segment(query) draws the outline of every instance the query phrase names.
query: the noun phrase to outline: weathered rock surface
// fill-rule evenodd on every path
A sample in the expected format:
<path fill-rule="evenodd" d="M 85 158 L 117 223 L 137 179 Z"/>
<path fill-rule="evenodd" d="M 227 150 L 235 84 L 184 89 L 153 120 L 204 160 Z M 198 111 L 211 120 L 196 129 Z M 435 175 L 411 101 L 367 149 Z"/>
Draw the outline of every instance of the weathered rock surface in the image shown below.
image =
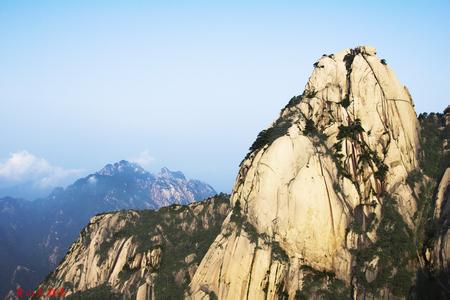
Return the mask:
<path fill-rule="evenodd" d="M 185 295 L 195 300 L 214 295 L 221 299 L 273 299 L 317 295 L 331 290 L 334 297 L 363 297 L 370 294 L 385 297 L 392 293 L 404 296 L 404 289 L 398 289 L 381 277 L 386 276 L 393 282 L 408 272 L 401 267 L 394 266 L 392 260 L 370 250 L 385 247 L 383 230 L 389 230 L 389 223 L 398 230 L 400 235 L 406 235 L 415 229 L 414 220 L 417 207 L 413 188 L 405 182 L 409 173 L 418 168 L 418 125 L 411 97 L 406 87 L 399 82 L 390 68 L 376 56 L 374 47 L 363 46 L 355 49 L 347 49 L 337 54 L 324 56 L 318 61 L 302 95 L 293 98 L 270 128 L 261 133 L 241 165 L 231 197 L 234 208 L 224 223 L 223 229 L 203 259 L 190 285 L 190 292 Z M 409 259 L 401 257 L 401 263 L 407 263 Z M 368 286 L 373 286 L 376 291 L 370 292 Z M 387 219 L 394 214 L 397 220 Z"/>
<path fill-rule="evenodd" d="M 449 230 L 450 226 L 450 168 L 447 168 L 440 182 L 435 191 L 434 195 L 435 199 L 433 215 L 429 223 L 424 248 L 423 263 L 418 272 L 418 276 L 416 286 L 414 290 L 415 299 L 450 299 L 450 234 Z"/>
<path fill-rule="evenodd" d="M 137 164 L 122 160 L 116 163 L 107 165 L 97 172 L 78 180 L 71 185 L 64 189 L 60 188 L 55 189 L 48 197 L 32 201 L 10 198 L 0 198 L 0 298 L 4 297 L 8 290 L 15 292 L 16 288 L 20 286 L 25 289 L 31 289 L 44 279 L 47 274 L 56 267 L 77 236 L 80 231 L 89 221 L 92 216 L 99 213 L 123 209 L 154 209 L 173 204 L 188 204 L 217 194 L 211 186 L 198 180 L 185 178 L 182 172 L 175 172 L 164 168 L 157 174 L 149 173 Z"/>
<path fill-rule="evenodd" d="M 435 241 L 431 258 L 431 263 L 440 271 L 450 275 L 450 233 L 448 230 L 450 226 L 450 168 L 448 168 L 444 174 L 437 190 L 435 211 L 434 212 L 434 218 L 437 222 L 437 237 Z M 450 286 L 450 282 L 446 282 L 446 286 Z M 450 276 L 447 276 L 447 280 L 450 279 Z"/>
<path fill-rule="evenodd" d="M 68 296 L 76 296 L 82 299 L 89 297 L 94 299 L 109 298 L 119 295 L 126 298 L 147 299 L 173 299 L 182 296 L 201 259 L 218 233 L 225 217 L 229 211 L 229 198 L 222 194 L 203 201 L 185 206 L 177 205 L 162 208 L 157 211 L 150 210 L 136 211 L 125 211 L 96 215 L 80 234 L 79 238 L 72 246 L 59 266 L 40 286 L 45 292 L 49 287 L 64 287 Z"/>

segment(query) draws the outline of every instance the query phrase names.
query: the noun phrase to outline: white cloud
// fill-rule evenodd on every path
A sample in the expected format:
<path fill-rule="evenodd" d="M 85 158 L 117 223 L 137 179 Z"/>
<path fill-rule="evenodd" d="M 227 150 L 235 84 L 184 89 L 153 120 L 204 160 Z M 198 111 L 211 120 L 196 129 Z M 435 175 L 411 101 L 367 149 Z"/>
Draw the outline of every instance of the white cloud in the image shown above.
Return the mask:
<path fill-rule="evenodd" d="M 155 159 L 153 156 L 151 156 L 148 150 L 144 150 L 146 151 L 141 152 L 138 156 L 127 159 L 130 161 L 138 164 L 142 167 L 145 168 L 149 168 Z"/>
<path fill-rule="evenodd" d="M 10 154 L 10 157 L 3 162 L 0 162 L 0 184 L 5 185 L 27 183 L 31 182 L 36 188 L 47 188 L 62 185 L 69 183 L 68 180 L 73 180 L 84 171 L 77 169 L 67 169 L 53 165 L 43 158 L 38 157 L 26 151 L 19 151 Z"/>

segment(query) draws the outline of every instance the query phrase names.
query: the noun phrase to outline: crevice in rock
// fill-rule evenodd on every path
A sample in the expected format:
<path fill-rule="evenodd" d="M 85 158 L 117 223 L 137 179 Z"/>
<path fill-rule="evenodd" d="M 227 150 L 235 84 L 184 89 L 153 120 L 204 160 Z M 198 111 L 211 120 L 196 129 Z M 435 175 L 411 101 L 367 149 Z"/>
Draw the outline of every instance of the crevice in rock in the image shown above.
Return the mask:
<path fill-rule="evenodd" d="M 321 160 L 320 155 L 318 155 L 319 165 L 320 165 L 321 173 L 324 183 L 326 190 L 329 208 L 330 214 L 331 225 L 333 233 L 333 243 L 334 243 L 333 247 L 336 247 L 337 242 L 336 241 L 336 233 L 334 223 L 333 210 L 328 186 L 324 175 L 323 168 Z M 334 263 L 334 256 L 333 258 L 333 265 Z"/>
<path fill-rule="evenodd" d="M 127 240 L 128 239 L 124 239 L 119 248 L 117 252 L 117 254 L 114 260 L 112 265 L 111 266 L 109 274 L 107 278 L 109 279 L 107 280 L 108 282 L 111 278 L 111 276 L 114 270 L 118 260 L 121 253 L 122 249 L 124 246 Z"/>
<path fill-rule="evenodd" d="M 250 266 L 248 282 L 247 286 L 247 290 L 246 299 L 249 299 L 250 289 L 252 277 L 253 266 L 255 261 L 256 254 L 258 247 L 258 239 L 254 248 L 252 259 Z"/>

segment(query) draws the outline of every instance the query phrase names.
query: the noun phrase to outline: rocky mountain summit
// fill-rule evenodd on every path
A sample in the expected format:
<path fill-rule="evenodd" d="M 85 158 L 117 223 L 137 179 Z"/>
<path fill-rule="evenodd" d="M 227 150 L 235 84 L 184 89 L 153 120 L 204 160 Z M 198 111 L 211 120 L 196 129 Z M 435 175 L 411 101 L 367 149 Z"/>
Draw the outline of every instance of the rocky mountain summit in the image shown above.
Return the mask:
<path fill-rule="evenodd" d="M 170 207 L 166 210 L 190 212 L 171 224 L 185 224 L 173 231 L 159 227 L 161 217 L 151 226 L 134 211 L 95 217 L 82 233 L 61 264 L 41 286 L 60 285 L 67 287 L 72 295 L 87 298 L 101 294 L 105 298 L 117 296 L 136 299 L 448 299 L 450 295 L 449 201 L 450 133 L 450 112 L 447 107 L 445 114 L 422 114 L 417 118 L 409 90 L 399 82 L 385 60 L 377 57 L 375 48 L 363 46 L 320 57 L 302 95 L 292 98 L 272 125 L 260 133 L 242 162 L 230 199 L 232 209 L 225 215 L 225 203 L 219 215 L 225 219 L 220 229 L 214 213 L 204 214 L 191 205 L 183 208 Z M 215 229 L 202 237 L 187 231 L 192 218 L 213 224 Z M 159 233 L 167 243 L 165 247 L 154 247 L 162 238 L 155 238 Z M 211 242 L 206 253 L 205 242 Z M 189 267 L 194 256 L 194 268 Z"/>
<path fill-rule="evenodd" d="M 347 49 L 334 55 L 325 55 L 314 64 L 314 69 L 302 95 L 292 98 L 273 125 L 261 132 L 241 165 L 231 197 L 233 209 L 223 225 L 223 229 L 202 261 L 192 281 L 186 298 L 199 299 L 212 294 L 221 299 L 278 299 L 311 298 L 350 299 L 408 297 L 414 282 L 414 273 L 419 264 L 427 216 L 426 209 L 432 201 L 432 180 L 423 175 L 419 162 L 420 158 L 419 124 L 414 109 L 414 105 L 407 88 L 400 83 L 384 60 L 377 58 L 375 48 L 363 46 L 353 49 Z"/>
<path fill-rule="evenodd" d="M 101 203 L 103 211 L 108 211 L 122 209 L 141 209 L 146 208 L 155 209 L 172 204 L 188 204 L 208 197 L 216 194 L 216 191 L 209 185 L 198 180 L 192 179 L 187 179 L 181 171 L 171 171 L 167 168 L 162 168 L 159 173 L 155 174 L 146 171 L 137 164 L 123 160 L 114 164 L 109 164 L 97 172 L 77 181 L 71 186 L 66 189 L 66 192 L 72 188 L 77 192 L 81 189 L 88 194 L 87 197 L 94 197 L 101 198 Z M 95 195 L 89 195 L 90 190 Z"/>
<path fill-rule="evenodd" d="M 173 204 L 188 204 L 216 194 L 215 190 L 209 185 L 198 180 L 186 179 L 182 172 L 173 172 L 164 167 L 158 174 L 152 174 L 136 164 L 123 160 L 116 163 L 107 165 L 99 171 L 78 180 L 66 188 L 57 188 L 48 197 L 32 201 L 10 198 L 0 199 L 0 253 L 2 253 L 0 263 L 0 290 L 2 297 L 9 289 L 15 289 L 17 285 L 30 289 L 34 288 L 48 273 L 56 267 L 81 230 L 95 214 L 126 209 L 154 209 Z"/>

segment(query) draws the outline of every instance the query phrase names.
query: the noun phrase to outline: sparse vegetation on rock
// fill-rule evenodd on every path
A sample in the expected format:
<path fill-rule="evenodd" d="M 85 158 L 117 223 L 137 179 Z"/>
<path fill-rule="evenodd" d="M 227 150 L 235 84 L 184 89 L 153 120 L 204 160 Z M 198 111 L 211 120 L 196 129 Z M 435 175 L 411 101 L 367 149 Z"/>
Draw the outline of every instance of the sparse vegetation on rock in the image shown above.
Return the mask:
<path fill-rule="evenodd" d="M 202 202 L 186 205 L 173 205 L 156 210 L 124 211 L 99 215 L 94 218 L 89 226 L 83 230 L 78 242 L 74 244 L 62 263 L 62 267 L 49 276 L 41 286 L 59 286 L 61 282 L 71 282 L 71 286 L 65 285 L 70 296 L 76 299 L 113 299 L 117 296 L 130 298 L 135 297 L 139 287 L 146 282 L 151 282 L 152 290 L 157 299 L 181 299 L 190 281 L 190 277 L 212 242 L 218 234 L 222 223 L 228 211 L 229 196 L 223 193 Z M 113 285 L 107 285 L 105 281 L 96 282 L 97 286 L 87 289 L 93 285 L 89 280 L 77 277 L 77 272 L 84 273 L 97 273 L 107 279 L 125 252 L 127 257 L 117 275 L 117 279 Z M 97 262 L 86 260 L 93 255 L 98 258 Z M 71 269 L 74 262 L 78 264 L 76 273 Z M 82 242 L 89 236 L 91 243 L 87 244 Z M 79 264 L 80 257 L 83 257 L 84 264 Z"/>

